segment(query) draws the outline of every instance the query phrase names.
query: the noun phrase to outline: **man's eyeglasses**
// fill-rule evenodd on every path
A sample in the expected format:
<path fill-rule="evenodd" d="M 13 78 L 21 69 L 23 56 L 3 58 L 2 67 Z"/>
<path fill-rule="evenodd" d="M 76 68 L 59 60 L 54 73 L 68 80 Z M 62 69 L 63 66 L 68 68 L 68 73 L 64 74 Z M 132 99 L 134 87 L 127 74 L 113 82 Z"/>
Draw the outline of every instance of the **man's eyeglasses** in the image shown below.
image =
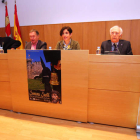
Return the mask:
<path fill-rule="evenodd" d="M 111 35 L 115 35 L 113 34 L 119 35 L 119 32 L 111 32 Z"/>

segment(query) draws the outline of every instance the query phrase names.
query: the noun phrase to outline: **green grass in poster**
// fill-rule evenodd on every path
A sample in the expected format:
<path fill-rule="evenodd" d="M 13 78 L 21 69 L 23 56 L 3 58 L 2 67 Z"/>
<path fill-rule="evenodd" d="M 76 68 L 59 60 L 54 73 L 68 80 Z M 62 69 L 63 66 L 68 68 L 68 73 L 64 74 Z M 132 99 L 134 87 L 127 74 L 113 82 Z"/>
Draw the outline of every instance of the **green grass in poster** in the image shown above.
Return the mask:
<path fill-rule="evenodd" d="M 44 84 L 42 82 L 42 78 L 38 78 L 40 79 L 28 79 L 28 85 L 30 90 L 44 90 Z"/>

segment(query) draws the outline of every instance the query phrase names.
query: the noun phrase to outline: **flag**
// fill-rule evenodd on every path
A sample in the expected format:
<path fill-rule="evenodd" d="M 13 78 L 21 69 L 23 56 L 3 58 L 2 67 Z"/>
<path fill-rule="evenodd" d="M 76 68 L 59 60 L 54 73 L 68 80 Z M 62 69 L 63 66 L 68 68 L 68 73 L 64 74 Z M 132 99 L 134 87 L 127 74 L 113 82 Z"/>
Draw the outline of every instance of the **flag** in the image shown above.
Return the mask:
<path fill-rule="evenodd" d="M 17 7 L 15 2 L 15 6 L 14 19 L 14 38 L 15 40 L 19 40 L 21 43 L 21 47 L 20 45 L 19 49 L 23 49 L 23 43 L 21 37 L 20 29 L 19 24 L 17 13 Z"/>
<path fill-rule="evenodd" d="M 7 37 L 11 37 L 10 23 L 9 17 L 8 14 L 7 5 L 7 1 L 5 4 L 5 33 Z"/>

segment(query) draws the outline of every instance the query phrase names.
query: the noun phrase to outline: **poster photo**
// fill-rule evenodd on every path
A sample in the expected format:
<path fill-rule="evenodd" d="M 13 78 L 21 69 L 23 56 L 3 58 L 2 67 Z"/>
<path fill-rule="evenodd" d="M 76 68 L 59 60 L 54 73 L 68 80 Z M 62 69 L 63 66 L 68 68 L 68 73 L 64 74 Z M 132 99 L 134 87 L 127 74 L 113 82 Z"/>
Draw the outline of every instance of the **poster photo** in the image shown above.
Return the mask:
<path fill-rule="evenodd" d="M 26 58 L 27 66 L 28 84 L 29 100 L 36 101 L 46 102 L 51 103 L 60 104 L 62 103 L 61 98 L 61 51 L 59 50 L 26 50 Z"/>

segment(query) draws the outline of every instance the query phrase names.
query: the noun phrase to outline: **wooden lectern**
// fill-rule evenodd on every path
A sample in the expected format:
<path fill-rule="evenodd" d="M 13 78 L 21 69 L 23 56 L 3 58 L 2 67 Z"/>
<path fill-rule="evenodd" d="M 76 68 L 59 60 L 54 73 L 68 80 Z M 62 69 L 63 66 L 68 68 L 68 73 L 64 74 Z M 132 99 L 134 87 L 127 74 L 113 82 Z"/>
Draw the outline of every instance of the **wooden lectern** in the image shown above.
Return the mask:
<path fill-rule="evenodd" d="M 7 60 L 5 60 L 8 66 L 4 68 L 9 70 L 7 70 L 8 72 L 4 75 L 8 75 L 10 86 L 10 91 L 8 95 L 10 99 L 12 100 L 8 100 L 6 104 L 10 105 L 6 108 L 3 104 L 5 104 L 5 102 L 1 104 L 0 108 L 11 109 L 14 111 L 45 116 L 53 117 L 58 118 L 78 121 L 87 122 L 87 106 L 88 84 L 88 55 L 89 51 L 72 51 L 74 50 L 68 51 L 61 51 L 61 78 L 62 84 L 61 82 L 62 88 L 61 86 L 62 92 L 62 104 L 55 104 L 42 102 L 32 101 L 29 100 L 28 90 L 27 75 L 26 53 L 26 50 L 9 50 L 7 54 L 3 54 L 7 56 Z M 5 62 L 3 62 L 4 66 Z M 4 96 L 2 95 L 0 94 L 0 96 Z"/>

